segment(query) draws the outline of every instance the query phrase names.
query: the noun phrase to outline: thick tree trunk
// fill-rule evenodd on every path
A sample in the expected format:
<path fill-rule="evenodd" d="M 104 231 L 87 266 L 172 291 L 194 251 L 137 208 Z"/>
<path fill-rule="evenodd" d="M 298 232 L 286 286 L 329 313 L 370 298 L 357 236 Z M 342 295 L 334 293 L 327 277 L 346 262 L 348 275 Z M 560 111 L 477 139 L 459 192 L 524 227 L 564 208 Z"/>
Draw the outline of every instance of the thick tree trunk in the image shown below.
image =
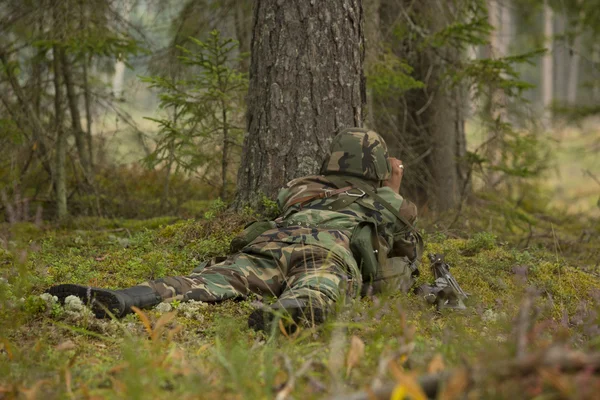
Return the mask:
<path fill-rule="evenodd" d="M 318 172 L 321 163 L 327 153 L 331 138 L 341 128 L 362 125 L 366 98 L 363 68 L 364 50 L 362 5 L 360 0 L 334 0 L 310 2 L 305 0 L 257 0 L 255 4 L 247 120 L 248 132 L 244 141 L 244 149 L 238 176 L 235 206 L 240 207 L 247 203 L 258 205 L 262 194 L 270 198 L 290 179 Z"/>
<path fill-rule="evenodd" d="M 55 91 L 54 99 L 55 111 L 56 144 L 55 146 L 54 181 L 54 186 L 58 220 L 62 220 L 68 215 L 67 204 L 66 169 L 65 170 L 67 139 L 63 125 L 64 115 L 62 107 L 63 100 L 62 96 L 61 77 L 61 57 L 65 50 L 59 50 L 56 45 L 53 48 L 54 87 Z"/>
<path fill-rule="evenodd" d="M 394 53 L 414 68 L 412 76 L 426 85 L 421 89 L 411 89 L 395 102 L 397 116 L 390 116 L 391 101 L 375 102 L 379 109 L 375 112 L 383 118 L 377 124 L 388 144 L 391 154 L 402 159 L 406 165 L 402 193 L 421 206 L 426 205 L 439 211 L 443 211 L 456 207 L 468 187 L 468 172 L 463 163 L 466 147 L 464 124 L 467 101 L 466 91 L 460 85 L 452 86 L 444 82 L 444 74 L 449 64 L 458 61 L 461 51 L 452 47 L 432 48 L 427 42 L 424 31 L 435 32 L 453 22 L 452 3 L 441 0 L 419 3 L 408 0 L 383 0 L 380 16 L 383 31 L 390 32 L 399 24 L 408 30 L 399 42 L 395 37 L 383 37 L 390 43 L 394 44 Z"/>

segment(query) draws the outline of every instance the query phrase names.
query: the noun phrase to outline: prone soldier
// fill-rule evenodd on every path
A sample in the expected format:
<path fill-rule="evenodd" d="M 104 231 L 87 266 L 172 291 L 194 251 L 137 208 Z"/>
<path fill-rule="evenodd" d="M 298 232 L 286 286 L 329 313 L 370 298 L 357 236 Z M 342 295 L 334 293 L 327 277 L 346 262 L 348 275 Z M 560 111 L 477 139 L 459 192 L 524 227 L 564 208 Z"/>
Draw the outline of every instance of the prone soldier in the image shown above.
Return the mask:
<path fill-rule="evenodd" d="M 320 323 L 332 312 L 334 304 L 343 296 L 353 296 L 386 288 L 407 291 L 413 285 L 422 248 L 422 239 L 415 229 L 416 207 L 399 194 L 404 168 L 402 161 L 389 157 L 385 141 L 374 131 L 360 128 L 347 128 L 333 139 L 328 156 L 322 166 L 320 175 L 303 177 L 290 181 L 280 192 L 277 200 L 282 213 L 275 221 L 259 221 L 247 227 L 242 235 L 231 242 L 236 252 L 222 262 L 207 266 L 187 276 L 167 277 L 125 289 L 111 290 L 80 285 L 64 284 L 51 287 L 48 292 L 62 300 L 72 294 L 91 304 L 97 317 L 105 317 L 109 312 L 118 318 L 131 312 L 131 307 L 148 308 L 172 299 L 191 300 L 213 303 L 231 299 L 244 299 L 252 294 L 259 297 L 274 296 L 278 301 L 254 311 L 249 318 L 249 326 L 258 330 L 267 329 L 275 316 L 282 313 L 296 322 Z"/>

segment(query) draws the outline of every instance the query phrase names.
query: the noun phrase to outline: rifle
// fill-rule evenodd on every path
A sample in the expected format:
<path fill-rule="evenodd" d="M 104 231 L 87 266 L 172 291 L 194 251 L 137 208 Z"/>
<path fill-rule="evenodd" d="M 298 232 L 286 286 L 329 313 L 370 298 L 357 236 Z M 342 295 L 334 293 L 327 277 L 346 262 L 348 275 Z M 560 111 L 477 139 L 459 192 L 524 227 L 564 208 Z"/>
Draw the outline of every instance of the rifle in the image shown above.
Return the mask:
<path fill-rule="evenodd" d="M 431 265 L 431 269 L 435 279 L 434 283 L 430 285 L 424 284 L 415 289 L 415 293 L 424 297 L 427 302 L 431 304 L 435 304 L 438 310 L 443 308 L 462 309 L 467 308 L 462 301 L 469 296 L 462 289 L 456 280 L 449 271 L 450 267 L 444 260 L 444 255 L 440 254 L 428 254 Z"/>

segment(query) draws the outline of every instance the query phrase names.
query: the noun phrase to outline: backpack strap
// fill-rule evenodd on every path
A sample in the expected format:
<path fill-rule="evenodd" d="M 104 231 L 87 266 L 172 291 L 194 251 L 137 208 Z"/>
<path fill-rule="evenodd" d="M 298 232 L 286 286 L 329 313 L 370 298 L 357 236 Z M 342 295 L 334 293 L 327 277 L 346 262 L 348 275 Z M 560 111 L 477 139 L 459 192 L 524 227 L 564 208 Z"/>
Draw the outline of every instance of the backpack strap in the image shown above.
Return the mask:
<path fill-rule="evenodd" d="M 345 180 L 349 183 L 353 184 L 356 188 L 360 189 L 366 193 L 366 194 L 374 199 L 385 207 L 389 211 L 399 220 L 407 226 L 413 232 L 418 234 L 416 228 L 405 218 L 401 215 L 397 209 L 384 199 L 380 196 L 368 185 L 350 178 Z"/>
<path fill-rule="evenodd" d="M 302 197 L 290 202 L 288 206 L 290 207 L 294 205 L 299 204 L 300 208 L 301 208 L 306 204 L 314 200 L 333 197 L 334 196 L 352 189 L 354 187 L 352 185 L 333 190 L 326 190 L 320 193 L 315 195 Z"/>

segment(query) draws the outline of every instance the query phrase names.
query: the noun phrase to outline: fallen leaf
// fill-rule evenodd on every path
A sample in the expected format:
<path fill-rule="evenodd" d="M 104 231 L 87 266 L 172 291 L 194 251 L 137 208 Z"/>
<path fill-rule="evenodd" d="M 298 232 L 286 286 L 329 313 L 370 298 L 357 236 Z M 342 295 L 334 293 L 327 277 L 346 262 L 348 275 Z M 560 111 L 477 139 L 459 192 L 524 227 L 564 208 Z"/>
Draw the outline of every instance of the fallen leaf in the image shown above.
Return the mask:
<path fill-rule="evenodd" d="M 153 329 L 152 328 L 151 323 L 147 315 L 140 309 L 138 307 L 132 306 L 131 308 L 138 316 L 142 322 L 147 332 L 149 337 L 152 337 L 153 333 Z"/>
<path fill-rule="evenodd" d="M 394 376 L 398 384 L 392 393 L 391 400 L 402 400 L 408 396 L 413 400 L 427 400 L 427 397 L 424 392 L 418 381 L 416 373 L 406 373 L 400 368 L 394 360 L 389 362 L 390 371 Z"/>
<path fill-rule="evenodd" d="M 346 365 L 347 365 L 346 375 L 349 375 L 352 369 L 359 364 L 364 354 L 365 346 L 364 342 L 358 337 L 354 335 L 351 339 L 349 352 L 348 350 Z"/>

